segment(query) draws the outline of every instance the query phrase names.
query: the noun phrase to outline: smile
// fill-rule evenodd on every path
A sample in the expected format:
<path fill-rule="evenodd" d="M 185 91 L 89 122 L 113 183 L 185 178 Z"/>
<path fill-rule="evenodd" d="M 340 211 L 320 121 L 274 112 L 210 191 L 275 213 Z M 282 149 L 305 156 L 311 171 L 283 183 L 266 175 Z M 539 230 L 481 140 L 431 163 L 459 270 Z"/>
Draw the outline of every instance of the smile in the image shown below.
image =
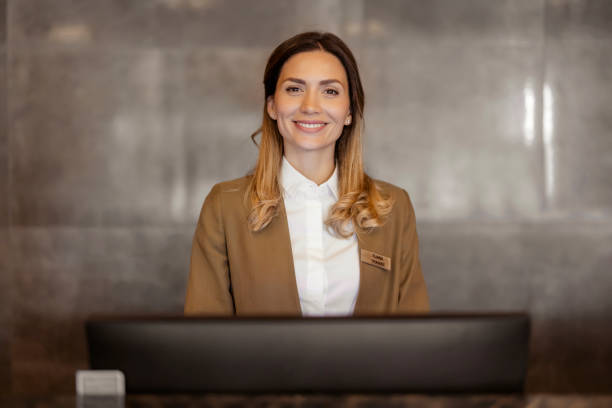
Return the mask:
<path fill-rule="evenodd" d="M 315 121 L 317 122 L 303 121 L 294 121 L 295 124 L 298 129 L 308 132 L 316 132 L 323 128 L 327 123 L 323 122 Z"/>

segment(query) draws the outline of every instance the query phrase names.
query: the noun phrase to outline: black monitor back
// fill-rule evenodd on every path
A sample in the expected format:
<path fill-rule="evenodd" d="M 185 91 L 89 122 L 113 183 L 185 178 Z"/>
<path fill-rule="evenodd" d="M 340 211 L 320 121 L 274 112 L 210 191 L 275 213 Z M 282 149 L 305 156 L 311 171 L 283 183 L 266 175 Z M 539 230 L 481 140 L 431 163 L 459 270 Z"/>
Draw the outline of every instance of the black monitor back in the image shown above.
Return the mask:
<path fill-rule="evenodd" d="M 528 356 L 529 318 L 524 314 L 435 314 L 399 317 L 319 318 L 151 318 L 94 319 L 86 323 L 91 369 L 119 369 L 125 374 L 127 392 L 412 392 L 429 393 L 452 392 L 519 392 L 523 390 Z"/>

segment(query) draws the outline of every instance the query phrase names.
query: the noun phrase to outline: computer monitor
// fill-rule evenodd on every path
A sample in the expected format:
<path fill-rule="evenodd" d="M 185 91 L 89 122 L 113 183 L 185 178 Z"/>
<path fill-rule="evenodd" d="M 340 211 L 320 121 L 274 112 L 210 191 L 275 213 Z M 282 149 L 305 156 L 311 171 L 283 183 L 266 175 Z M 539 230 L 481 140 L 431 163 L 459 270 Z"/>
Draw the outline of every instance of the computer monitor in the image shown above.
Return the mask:
<path fill-rule="evenodd" d="M 526 373 L 530 324 L 528 315 L 521 313 L 453 314 L 448 313 L 407 316 L 298 318 L 270 317 L 229 318 L 198 317 L 99 318 L 89 320 L 86 324 L 91 369 L 117 369 L 125 374 L 127 393 L 190 392 L 414 392 L 422 393 L 471 392 L 522 392 Z"/>

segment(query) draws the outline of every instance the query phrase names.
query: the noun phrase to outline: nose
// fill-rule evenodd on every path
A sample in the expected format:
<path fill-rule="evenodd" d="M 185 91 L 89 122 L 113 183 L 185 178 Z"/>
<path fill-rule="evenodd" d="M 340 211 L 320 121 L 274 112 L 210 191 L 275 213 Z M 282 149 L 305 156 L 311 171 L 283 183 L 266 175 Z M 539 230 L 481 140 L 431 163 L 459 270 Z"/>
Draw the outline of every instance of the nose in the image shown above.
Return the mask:
<path fill-rule="evenodd" d="M 304 95 L 301 106 L 301 111 L 304 113 L 318 113 L 320 109 L 318 97 L 317 92 L 311 90 L 307 90 Z"/>

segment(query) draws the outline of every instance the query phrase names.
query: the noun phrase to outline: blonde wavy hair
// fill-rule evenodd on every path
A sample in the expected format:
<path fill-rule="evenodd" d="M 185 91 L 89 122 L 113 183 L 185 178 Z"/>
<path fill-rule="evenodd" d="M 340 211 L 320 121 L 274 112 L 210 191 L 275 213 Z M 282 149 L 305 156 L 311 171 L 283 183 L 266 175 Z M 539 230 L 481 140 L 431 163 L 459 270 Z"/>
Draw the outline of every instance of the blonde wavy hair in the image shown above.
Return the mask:
<path fill-rule="evenodd" d="M 280 44 L 269 57 L 264 74 L 265 95 L 262 126 L 250 136 L 259 149 L 258 159 L 254 169 L 250 172 L 251 178 L 244 198 L 250 210 L 248 220 L 251 231 L 259 231 L 265 228 L 278 213 L 282 197 L 279 181 L 279 177 L 283 156 L 283 140 L 276 123 L 268 114 L 265 101 L 275 93 L 278 79 L 283 65 L 292 56 L 298 53 L 316 50 L 323 50 L 336 56 L 341 62 L 346 70 L 349 86 L 351 112 L 353 120 L 350 125 L 345 126 L 335 146 L 335 158 L 338 168 L 338 185 L 339 199 L 331 208 L 325 223 L 330 231 L 348 239 L 353 233 L 348 227 L 349 221 L 355 226 L 367 231 L 383 225 L 393 206 L 393 201 L 364 171 L 362 147 L 364 100 L 364 93 L 356 62 L 350 50 L 342 40 L 333 34 L 318 32 L 307 32 L 297 35 Z M 255 139 L 260 132 L 261 138 L 259 145 Z"/>

